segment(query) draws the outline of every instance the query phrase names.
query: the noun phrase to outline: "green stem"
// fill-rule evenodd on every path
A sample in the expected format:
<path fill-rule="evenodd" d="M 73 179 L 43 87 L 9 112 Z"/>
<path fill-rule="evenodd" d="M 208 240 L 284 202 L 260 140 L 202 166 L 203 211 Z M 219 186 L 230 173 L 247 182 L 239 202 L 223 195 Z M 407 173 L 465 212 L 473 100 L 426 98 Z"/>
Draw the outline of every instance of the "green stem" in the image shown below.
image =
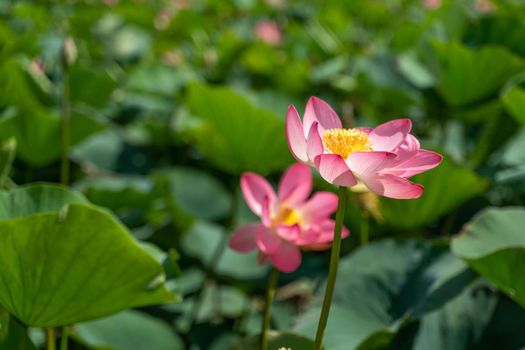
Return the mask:
<path fill-rule="evenodd" d="M 11 170 L 12 164 L 14 160 L 16 151 L 16 139 L 11 137 L 10 138 L 0 143 L 0 188 L 3 189 L 9 186 L 9 174 Z"/>
<path fill-rule="evenodd" d="M 273 301 L 278 281 L 279 272 L 274 268 L 272 268 L 269 279 L 267 289 L 265 305 L 264 310 L 262 327 L 261 336 L 261 350 L 268 350 L 268 336 L 271 320 L 271 308 Z"/>
<path fill-rule="evenodd" d="M 369 240 L 369 221 L 367 217 L 362 216 L 361 218 L 360 233 L 360 245 L 362 246 L 368 244 Z"/>
<path fill-rule="evenodd" d="M 68 185 L 70 181 L 70 165 L 69 161 L 70 133 L 70 117 L 69 94 L 69 83 L 68 64 L 63 58 L 62 70 L 63 68 L 63 86 L 61 100 L 61 168 L 60 179 L 62 184 Z"/>
<path fill-rule="evenodd" d="M 485 162 L 491 151 L 491 147 L 492 147 L 495 136 L 498 131 L 498 123 L 500 123 L 500 119 L 499 114 L 493 114 L 493 116 L 484 122 L 482 131 L 478 139 L 476 146 L 474 150 L 470 155 L 470 160 L 474 167 L 479 167 Z"/>
<path fill-rule="evenodd" d="M 56 337 L 54 328 L 50 327 L 51 328 L 47 328 L 47 350 L 56 350 Z"/>
<path fill-rule="evenodd" d="M 336 222 L 334 232 L 334 238 L 331 253 L 329 272 L 322 308 L 317 330 L 314 350 L 320 350 L 322 349 L 324 334 L 327 323 L 333 296 L 337 273 L 340 254 L 342 230 L 347 196 L 345 187 L 340 187 L 338 194 L 338 206 L 336 214 Z"/>
<path fill-rule="evenodd" d="M 68 326 L 64 326 L 62 329 L 61 338 L 61 345 L 60 350 L 68 350 L 68 344 L 69 332 L 69 328 Z"/>

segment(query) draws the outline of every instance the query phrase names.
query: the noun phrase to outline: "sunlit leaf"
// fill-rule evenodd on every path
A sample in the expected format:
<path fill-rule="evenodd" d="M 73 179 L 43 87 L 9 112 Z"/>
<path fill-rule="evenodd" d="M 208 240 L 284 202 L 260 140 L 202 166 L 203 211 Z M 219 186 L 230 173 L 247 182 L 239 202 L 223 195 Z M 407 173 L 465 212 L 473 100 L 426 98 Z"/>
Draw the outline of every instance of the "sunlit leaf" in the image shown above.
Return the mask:
<path fill-rule="evenodd" d="M 2 213 L 0 223 L 0 266 L 0 304 L 26 325 L 43 327 L 67 325 L 100 317 L 131 307 L 163 303 L 177 300 L 176 296 L 166 290 L 163 283 L 163 267 L 138 245 L 125 228 L 108 213 L 89 204 L 82 204 L 78 196 L 59 188 L 35 186 L 21 189 L 11 193 L 0 193 L 0 206 Z"/>
<path fill-rule="evenodd" d="M 485 46 L 479 49 L 471 49 L 456 42 L 447 43 L 435 41 L 431 44 L 437 60 L 437 66 L 434 70 L 438 91 L 450 105 L 455 106 L 467 105 L 481 100 L 497 93 L 508 79 L 525 68 L 525 62 L 519 57 L 502 47 L 494 46 Z"/>
<path fill-rule="evenodd" d="M 77 192 L 71 191 L 62 186 L 49 184 L 42 184 L 40 185 L 28 185 L 16 188 L 9 191 L 0 191 L 0 220 L 6 220 L 35 215 L 41 213 L 46 213 L 59 212 L 66 204 L 89 204 L 83 195 Z"/>
<path fill-rule="evenodd" d="M 281 170 L 291 163 L 292 159 L 286 143 L 284 121 L 268 111 L 254 107 L 245 99 L 226 88 L 215 88 L 202 85 L 191 85 L 189 91 L 187 102 L 190 112 L 205 123 L 200 127 L 192 132 L 199 149 L 211 163 L 229 172 L 236 173 L 250 170 L 264 174 L 274 171 Z"/>

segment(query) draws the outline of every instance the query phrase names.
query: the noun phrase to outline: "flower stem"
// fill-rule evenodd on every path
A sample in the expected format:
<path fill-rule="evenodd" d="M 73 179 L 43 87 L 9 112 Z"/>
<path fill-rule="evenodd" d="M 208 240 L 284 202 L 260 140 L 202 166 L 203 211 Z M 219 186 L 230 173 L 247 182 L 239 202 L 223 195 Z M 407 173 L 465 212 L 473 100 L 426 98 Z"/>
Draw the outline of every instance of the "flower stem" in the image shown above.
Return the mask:
<path fill-rule="evenodd" d="M 61 345 L 60 350 L 68 350 L 68 342 L 69 332 L 69 328 L 68 326 L 64 326 L 62 329 L 61 336 Z"/>
<path fill-rule="evenodd" d="M 51 328 L 47 328 L 47 350 L 56 350 L 56 337 L 54 328 L 50 327 Z"/>
<path fill-rule="evenodd" d="M 334 237 L 331 254 L 328 279 L 320 317 L 315 340 L 315 350 L 320 350 L 322 349 L 324 334 L 327 323 L 334 291 L 338 267 L 341 246 L 342 230 L 347 196 L 346 187 L 340 187 L 338 194 L 338 206 L 336 214 L 336 222 L 334 232 Z"/>
<path fill-rule="evenodd" d="M 271 320 L 271 308 L 275 292 L 277 286 L 279 273 L 277 269 L 272 268 L 270 274 L 267 289 L 265 305 L 264 310 L 262 327 L 261 336 L 261 350 L 268 350 L 268 336 Z"/>
<path fill-rule="evenodd" d="M 369 221 L 367 217 L 363 217 L 362 215 L 361 219 L 360 232 L 360 245 L 363 246 L 369 243 Z"/>
<path fill-rule="evenodd" d="M 12 164 L 14 160 L 16 151 L 16 138 L 10 138 L 0 143 L 0 189 L 8 188 L 10 183 L 9 174 L 11 170 Z"/>
<path fill-rule="evenodd" d="M 69 69 L 68 64 L 63 58 L 62 67 L 63 77 L 62 94 L 60 103 L 61 115 L 61 163 L 60 180 L 63 185 L 68 185 L 70 181 L 70 165 L 69 161 L 70 135 L 70 123 L 71 125 L 70 117 L 69 94 Z"/>

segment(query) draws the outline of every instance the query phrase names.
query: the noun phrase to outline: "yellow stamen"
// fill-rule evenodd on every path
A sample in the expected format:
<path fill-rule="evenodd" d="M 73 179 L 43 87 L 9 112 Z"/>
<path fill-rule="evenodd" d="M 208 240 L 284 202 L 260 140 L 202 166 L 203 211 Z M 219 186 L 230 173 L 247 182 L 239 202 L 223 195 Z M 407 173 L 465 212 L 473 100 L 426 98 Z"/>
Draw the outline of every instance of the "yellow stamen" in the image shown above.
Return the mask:
<path fill-rule="evenodd" d="M 329 129 L 324 132 L 322 138 L 323 144 L 326 150 L 327 150 L 334 154 L 338 154 L 345 159 L 353 152 L 365 152 L 372 151 L 372 146 L 367 134 L 361 130 L 355 129 Z"/>
<path fill-rule="evenodd" d="M 302 224 L 303 220 L 302 216 L 300 212 L 294 209 L 288 208 L 282 208 L 278 210 L 278 212 L 273 221 L 277 224 L 283 224 L 291 226 L 292 225 L 298 224 Z"/>

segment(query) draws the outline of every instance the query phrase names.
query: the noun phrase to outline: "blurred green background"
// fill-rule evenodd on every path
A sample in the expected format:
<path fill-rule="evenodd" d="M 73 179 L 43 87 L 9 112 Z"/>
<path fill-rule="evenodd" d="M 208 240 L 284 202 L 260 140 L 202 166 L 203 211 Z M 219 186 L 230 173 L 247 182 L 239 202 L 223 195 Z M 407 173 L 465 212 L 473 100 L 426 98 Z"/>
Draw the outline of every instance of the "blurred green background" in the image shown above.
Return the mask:
<path fill-rule="evenodd" d="M 40 182 L 61 182 L 61 117 L 70 112 L 70 146 L 65 155 L 71 162 L 71 193 L 81 192 L 86 198 L 61 202 L 87 201 L 118 218 L 147 251 L 163 263 L 168 279 L 167 288 L 183 297 L 183 302 L 124 311 L 105 318 L 71 325 L 70 349 L 152 350 L 175 349 L 258 349 L 253 337 L 259 333 L 268 267 L 258 266 L 254 254 L 240 255 L 225 247 L 233 228 L 256 220 L 244 203 L 238 187 L 240 173 L 254 170 L 275 182 L 293 160 L 286 145 L 284 122 L 287 106 L 292 103 L 302 112 L 309 96 L 318 96 L 332 105 L 347 126 L 374 126 L 394 118 L 410 117 L 423 147 L 446 155 L 442 165 L 413 179 L 426 187 L 420 200 L 391 200 L 353 192 L 345 223 L 353 234 L 344 241 L 340 272 L 325 342 L 327 350 L 433 349 L 525 350 L 525 77 L 525 0 L 442 0 L 292 1 L 288 0 L 56 1 L 0 1 L 0 182 L 5 190 L 0 193 L 0 237 L 8 215 L 4 213 L 17 185 L 25 191 Z M 328 252 L 306 253 L 300 270 L 281 277 L 273 313 L 274 345 L 306 350 L 315 331 L 328 265 Z M 0 350 L 44 348 L 45 333 L 34 324 L 0 309 Z M 335 190 L 317 177 L 316 189 Z M 92 215 L 93 232 L 99 223 Z"/>

